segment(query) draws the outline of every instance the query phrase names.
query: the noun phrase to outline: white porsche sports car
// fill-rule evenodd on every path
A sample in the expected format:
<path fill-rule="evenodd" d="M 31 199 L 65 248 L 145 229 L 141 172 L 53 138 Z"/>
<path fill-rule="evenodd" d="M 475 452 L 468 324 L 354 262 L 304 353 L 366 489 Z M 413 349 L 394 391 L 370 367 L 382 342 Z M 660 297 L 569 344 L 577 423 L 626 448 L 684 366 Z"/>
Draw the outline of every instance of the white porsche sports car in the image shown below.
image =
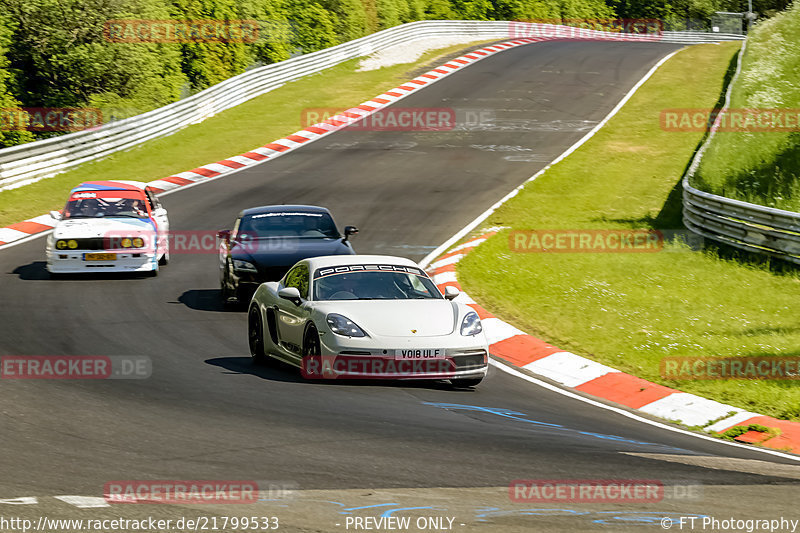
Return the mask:
<path fill-rule="evenodd" d="M 478 314 L 466 304 L 453 301 L 459 291 L 449 287 L 444 296 L 424 271 L 410 260 L 399 257 L 368 255 L 310 257 L 296 263 L 279 282 L 269 282 L 260 284 L 251 301 L 248 314 L 248 338 L 252 357 L 259 362 L 271 357 L 300 368 L 304 377 L 311 379 L 374 378 L 448 380 L 456 386 L 475 386 L 486 376 L 488 365 L 488 346 Z"/>
<path fill-rule="evenodd" d="M 147 272 L 156 275 L 160 265 L 165 265 L 169 259 L 169 222 L 166 211 L 160 203 L 155 194 L 144 182 L 118 180 L 86 182 L 71 190 L 64 211 L 53 211 L 50 215 L 58 221 L 46 243 L 47 269 L 52 274 L 95 272 Z"/>

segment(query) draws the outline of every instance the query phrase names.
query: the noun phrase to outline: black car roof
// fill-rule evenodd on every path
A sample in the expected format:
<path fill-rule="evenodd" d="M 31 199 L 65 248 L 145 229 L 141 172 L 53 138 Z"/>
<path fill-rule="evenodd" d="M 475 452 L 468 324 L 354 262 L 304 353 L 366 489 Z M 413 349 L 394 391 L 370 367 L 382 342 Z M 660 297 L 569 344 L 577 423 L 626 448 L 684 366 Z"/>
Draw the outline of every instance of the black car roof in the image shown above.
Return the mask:
<path fill-rule="evenodd" d="M 301 205 L 271 205 L 251 208 L 243 210 L 239 215 L 243 216 L 266 213 L 289 212 L 325 213 L 330 214 L 327 208 L 317 206 Z"/>

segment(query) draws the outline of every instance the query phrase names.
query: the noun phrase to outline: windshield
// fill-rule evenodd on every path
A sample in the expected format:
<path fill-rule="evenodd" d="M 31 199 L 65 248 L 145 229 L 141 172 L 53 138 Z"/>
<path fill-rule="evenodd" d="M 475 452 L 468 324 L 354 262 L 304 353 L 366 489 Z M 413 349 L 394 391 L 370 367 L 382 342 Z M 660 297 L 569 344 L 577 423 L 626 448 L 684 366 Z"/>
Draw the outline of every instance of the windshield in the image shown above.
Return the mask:
<path fill-rule="evenodd" d="M 79 192 L 72 195 L 67 203 L 64 212 L 64 218 L 70 219 L 83 218 L 117 217 L 142 218 L 148 218 L 146 200 L 142 194 L 136 191 L 98 191 L 94 192 Z"/>
<path fill-rule="evenodd" d="M 323 301 L 330 300 L 396 300 L 419 299 L 442 299 L 441 294 L 432 282 L 426 275 L 409 272 L 366 271 L 358 272 L 351 271 L 344 273 L 335 273 L 316 278 L 314 285 L 314 299 Z"/>
<path fill-rule="evenodd" d="M 310 238 L 341 238 L 331 216 L 326 213 L 302 212 L 278 212 L 276 213 L 262 213 L 243 217 L 238 231 L 240 235 L 248 235 L 252 238 L 287 237 Z"/>

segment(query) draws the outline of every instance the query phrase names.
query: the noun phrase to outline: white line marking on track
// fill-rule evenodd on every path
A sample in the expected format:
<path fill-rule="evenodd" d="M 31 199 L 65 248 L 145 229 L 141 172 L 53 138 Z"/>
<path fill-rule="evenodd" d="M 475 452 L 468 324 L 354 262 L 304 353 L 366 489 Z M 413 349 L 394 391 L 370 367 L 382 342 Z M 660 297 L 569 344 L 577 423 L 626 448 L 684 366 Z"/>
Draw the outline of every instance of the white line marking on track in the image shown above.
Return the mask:
<path fill-rule="evenodd" d="M 110 504 L 107 503 L 104 498 L 87 496 L 69 495 L 64 495 L 60 496 L 53 496 L 57 499 L 74 506 L 81 508 L 95 508 L 110 507 Z"/>

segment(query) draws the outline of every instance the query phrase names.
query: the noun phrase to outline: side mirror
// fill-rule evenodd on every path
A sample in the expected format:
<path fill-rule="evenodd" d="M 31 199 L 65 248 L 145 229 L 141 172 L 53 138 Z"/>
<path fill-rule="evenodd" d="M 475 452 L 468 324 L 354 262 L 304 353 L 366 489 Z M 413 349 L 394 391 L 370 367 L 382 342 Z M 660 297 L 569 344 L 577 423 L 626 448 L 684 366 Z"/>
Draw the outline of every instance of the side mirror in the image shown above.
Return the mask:
<path fill-rule="evenodd" d="M 451 286 L 446 286 L 444 295 L 445 299 L 450 300 L 452 300 L 456 298 L 460 293 L 459 289 L 455 287 Z"/>
<path fill-rule="evenodd" d="M 166 209 L 162 207 L 158 207 L 153 211 L 153 215 L 156 216 L 165 216 L 167 213 Z"/>
<path fill-rule="evenodd" d="M 50 216 L 55 220 L 60 220 L 62 219 L 62 215 L 60 211 L 58 211 L 52 210 L 54 211 L 50 211 Z"/>
<path fill-rule="evenodd" d="M 278 296 L 284 299 L 291 301 L 296 305 L 300 304 L 302 300 L 299 291 L 296 287 L 286 287 L 278 291 Z"/>
<path fill-rule="evenodd" d="M 221 230 L 217 232 L 217 237 L 224 241 L 228 242 L 230 239 L 231 231 L 229 230 Z"/>
<path fill-rule="evenodd" d="M 344 242 L 348 241 L 349 237 L 358 233 L 359 231 L 357 227 L 353 226 L 345 226 L 344 231 L 345 236 L 343 240 Z"/>

